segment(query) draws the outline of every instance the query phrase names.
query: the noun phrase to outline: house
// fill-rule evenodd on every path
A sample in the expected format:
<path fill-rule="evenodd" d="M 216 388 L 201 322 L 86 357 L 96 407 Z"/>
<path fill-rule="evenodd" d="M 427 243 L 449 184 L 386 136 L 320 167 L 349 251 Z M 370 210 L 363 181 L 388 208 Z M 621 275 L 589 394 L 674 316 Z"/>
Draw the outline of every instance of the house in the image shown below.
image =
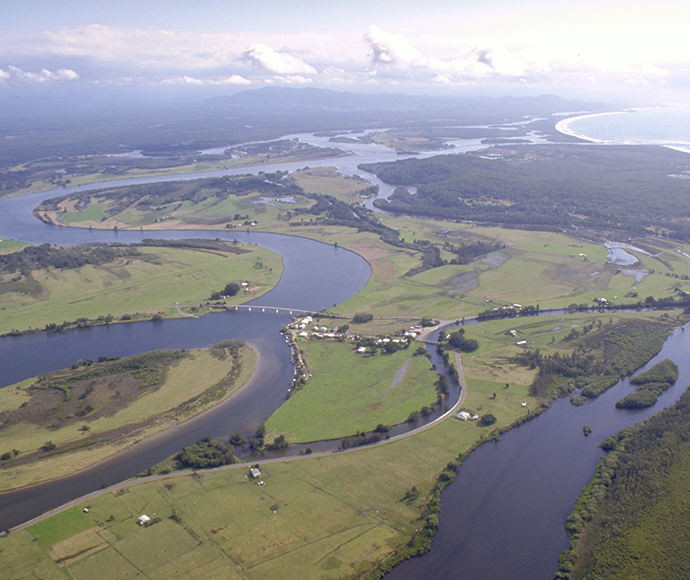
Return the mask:
<path fill-rule="evenodd" d="M 149 516 L 145 515 L 141 515 L 138 519 L 138 521 L 139 525 L 144 526 L 148 525 L 150 521 L 150 520 Z"/>
<path fill-rule="evenodd" d="M 253 467 L 251 468 L 250 469 L 250 476 L 254 479 L 261 477 L 261 473 L 258 467 Z"/>
<path fill-rule="evenodd" d="M 523 346 L 527 344 L 527 342 L 526 340 L 523 340 L 516 342 L 516 345 L 521 346 Z"/>
<path fill-rule="evenodd" d="M 366 351 L 367 350 L 366 347 L 362 346 L 357 349 L 357 353 L 362 354 L 364 354 Z"/>

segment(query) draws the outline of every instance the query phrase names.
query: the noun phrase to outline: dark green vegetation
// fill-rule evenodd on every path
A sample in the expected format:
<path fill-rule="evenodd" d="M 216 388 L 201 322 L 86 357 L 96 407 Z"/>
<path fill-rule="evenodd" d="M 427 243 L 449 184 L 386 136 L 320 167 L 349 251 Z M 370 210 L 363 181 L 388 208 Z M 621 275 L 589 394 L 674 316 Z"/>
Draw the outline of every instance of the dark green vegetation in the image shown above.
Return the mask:
<path fill-rule="evenodd" d="M 418 187 L 414 196 L 401 187 L 387 201 L 377 200 L 377 206 L 388 211 L 416 215 L 503 224 L 524 228 L 548 228 L 570 226 L 583 226 L 599 228 L 620 228 L 632 233 L 642 233 L 649 228 L 682 239 L 690 239 L 690 227 L 685 220 L 690 214 L 687 198 L 690 193 L 690 182 L 684 178 L 690 166 L 687 154 L 654 147 L 629 147 L 551 145 L 547 146 L 511 147 L 479 152 L 360 166 L 390 184 Z"/>
<path fill-rule="evenodd" d="M 211 300 L 218 300 L 224 297 L 231 297 L 237 295 L 240 289 L 240 285 L 234 282 L 226 284 L 226 285 L 222 291 L 215 291 L 210 295 Z"/>
<path fill-rule="evenodd" d="M 447 340 L 449 346 L 464 353 L 470 353 L 476 351 L 479 347 L 478 342 L 474 339 L 465 337 L 465 329 L 461 327 L 461 329 L 449 335 Z"/>
<path fill-rule="evenodd" d="M 472 239 L 454 242 L 433 243 L 423 239 L 404 241 L 397 230 L 383 224 L 377 215 L 359 203 L 348 203 L 332 195 L 304 191 L 293 177 L 285 171 L 248 176 L 197 179 L 192 181 L 160 183 L 123 187 L 58 197 L 45 201 L 34 210 L 35 216 L 49 224 L 62 223 L 100 228 L 153 227 L 160 223 L 172 228 L 182 225 L 195 225 L 232 228 L 262 225 L 261 217 L 268 203 L 279 207 L 277 219 L 291 227 L 315 225 L 326 226 L 344 226 L 360 232 L 370 232 L 379 236 L 382 241 L 398 248 L 421 252 L 421 262 L 404 274 L 409 277 L 430 269 L 450 264 L 457 265 L 469 264 L 479 256 L 501 249 L 503 245 L 497 242 Z M 376 192 L 366 181 L 356 195 L 366 196 Z"/>
<path fill-rule="evenodd" d="M 640 424 L 627 428 L 600 444 L 608 453 L 600 462 L 593 478 L 578 501 L 567 522 L 567 528 L 571 541 L 571 548 L 561 555 L 559 570 L 554 578 L 577 580 L 639 580 L 651 578 L 682 579 L 690 577 L 690 565 L 687 555 L 687 547 L 690 543 L 690 527 L 688 515 L 687 497 L 690 489 L 690 393 L 686 391 L 675 405 L 665 409 Z"/>
<path fill-rule="evenodd" d="M 120 258 L 134 258 L 144 260 L 152 258 L 143 255 L 138 251 L 137 246 L 151 247 L 164 247 L 217 250 L 237 254 L 245 253 L 249 250 L 218 240 L 158 240 L 148 239 L 139 244 L 127 245 L 96 243 L 79 246 L 52 246 L 48 243 L 35 246 L 27 246 L 15 252 L 0 255 L 0 274 L 11 274 L 18 273 L 27 277 L 33 270 L 46 269 L 74 269 L 89 265 L 94 265 L 98 266 L 112 262 Z"/>
<path fill-rule="evenodd" d="M 231 447 L 227 445 L 211 439 L 210 437 L 206 437 L 197 441 L 195 445 L 185 447 L 173 457 L 181 468 L 203 469 L 228 465 L 236 462 L 235 456 Z"/>
<path fill-rule="evenodd" d="M 581 389 L 581 396 L 594 398 L 617 383 L 619 379 L 635 371 L 657 354 L 667 336 L 669 327 L 662 323 L 629 321 L 617 326 L 596 324 L 584 325 L 582 334 L 576 338 L 565 341 L 569 347 L 570 353 L 543 355 L 539 349 L 523 351 L 515 357 L 514 361 L 539 371 L 532 385 L 532 391 L 535 396 L 545 396 L 570 393 L 575 389 Z"/>
<path fill-rule="evenodd" d="M 675 383 L 678 377 L 678 368 L 676 364 L 668 358 L 655 365 L 647 371 L 637 376 L 631 378 L 630 382 L 638 386 L 637 390 L 617 401 L 616 407 L 621 408 L 632 409 L 648 407 L 654 404 L 657 400 L 659 395 Z"/>
<path fill-rule="evenodd" d="M 52 268 L 61 269 L 75 269 L 87 265 L 102 265 L 123 257 L 141 257 L 140 253 L 136 248 L 128 246 L 115 246 L 104 244 L 93 244 L 84 246 L 66 247 L 51 246 L 50 244 L 43 244 L 38 246 L 28 246 L 18 251 L 0 255 L 0 274 L 13 274 L 17 272 L 24 276 L 29 275 L 32 270 Z"/>
<path fill-rule="evenodd" d="M 100 417 L 108 415 L 123 407 L 141 391 L 162 382 L 166 370 L 171 363 L 184 357 L 185 350 L 163 350 L 149 352 L 122 359 L 111 360 L 106 358 L 95 362 L 90 360 L 82 361 L 63 371 L 55 371 L 41 376 L 29 390 L 31 396 L 27 403 L 13 411 L 6 411 L 0 414 L 0 432 L 19 423 L 27 422 L 54 428 L 61 427 L 84 420 L 94 421 Z M 98 393 L 105 387 L 105 391 L 117 392 L 118 396 L 106 402 Z M 131 381 L 134 388 L 128 396 L 125 390 L 125 385 Z"/>

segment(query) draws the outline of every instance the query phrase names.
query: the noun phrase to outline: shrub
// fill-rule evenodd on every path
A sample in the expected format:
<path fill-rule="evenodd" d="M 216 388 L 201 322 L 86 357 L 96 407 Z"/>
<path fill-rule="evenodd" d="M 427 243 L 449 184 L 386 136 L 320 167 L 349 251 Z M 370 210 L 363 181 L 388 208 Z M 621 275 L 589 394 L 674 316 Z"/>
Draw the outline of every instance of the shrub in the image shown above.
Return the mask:
<path fill-rule="evenodd" d="M 493 414 L 489 413 L 482 416 L 479 422 L 480 426 L 488 426 L 492 425 L 496 423 L 497 419 Z"/>
<path fill-rule="evenodd" d="M 373 319 L 373 315 L 369 313 L 356 313 L 352 319 L 353 324 L 354 323 L 361 324 L 369 322 Z"/>

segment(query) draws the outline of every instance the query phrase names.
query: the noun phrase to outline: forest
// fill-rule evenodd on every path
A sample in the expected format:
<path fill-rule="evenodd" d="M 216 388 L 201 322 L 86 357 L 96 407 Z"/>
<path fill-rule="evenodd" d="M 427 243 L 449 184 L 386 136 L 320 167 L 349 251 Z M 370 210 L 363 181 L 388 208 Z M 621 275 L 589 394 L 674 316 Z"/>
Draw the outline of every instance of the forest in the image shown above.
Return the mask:
<path fill-rule="evenodd" d="M 376 206 L 389 212 L 537 229 L 559 229 L 569 227 L 617 228 L 633 234 L 662 233 L 681 239 L 690 239 L 690 206 L 686 203 L 690 190 L 690 163 L 686 154 L 652 146 L 610 146 L 588 145 L 509 146 L 456 155 L 442 155 L 425 159 L 410 159 L 389 163 L 360 165 L 361 169 L 372 172 L 391 185 L 417 187 L 416 195 L 399 186 L 388 200 L 376 200 Z"/>
<path fill-rule="evenodd" d="M 649 578 L 687 578 L 690 574 L 686 548 L 690 542 L 690 528 L 687 515 L 687 499 L 690 470 L 690 392 L 686 391 L 676 404 L 602 442 L 601 447 L 609 453 L 600 462 L 591 483 L 585 490 L 568 519 L 567 528 L 571 543 L 570 549 L 561 554 L 557 579 L 622 580 Z"/>

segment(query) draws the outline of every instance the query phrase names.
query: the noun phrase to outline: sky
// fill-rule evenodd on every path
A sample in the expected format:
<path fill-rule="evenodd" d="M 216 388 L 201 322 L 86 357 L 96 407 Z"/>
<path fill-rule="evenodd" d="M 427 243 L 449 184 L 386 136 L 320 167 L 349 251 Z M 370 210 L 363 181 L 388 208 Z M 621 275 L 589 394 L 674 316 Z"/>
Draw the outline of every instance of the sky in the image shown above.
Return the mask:
<path fill-rule="evenodd" d="M 139 91 L 228 93 L 270 85 L 311 86 L 341 90 L 448 94 L 533 95 L 552 93 L 567 98 L 622 99 L 634 104 L 668 104 L 690 101 L 686 94 L 690 84 L 690 2 L 673 0 L 576 0 L 432 0 L 420 1 L 398 0 L 350 0 L 336 3 L 323 0 L 166 0 L 105 0 L 2 0 L 0 31 L 0 96 L 5 92 L 105 89 L 110 87 L 122 93 Z"/>

